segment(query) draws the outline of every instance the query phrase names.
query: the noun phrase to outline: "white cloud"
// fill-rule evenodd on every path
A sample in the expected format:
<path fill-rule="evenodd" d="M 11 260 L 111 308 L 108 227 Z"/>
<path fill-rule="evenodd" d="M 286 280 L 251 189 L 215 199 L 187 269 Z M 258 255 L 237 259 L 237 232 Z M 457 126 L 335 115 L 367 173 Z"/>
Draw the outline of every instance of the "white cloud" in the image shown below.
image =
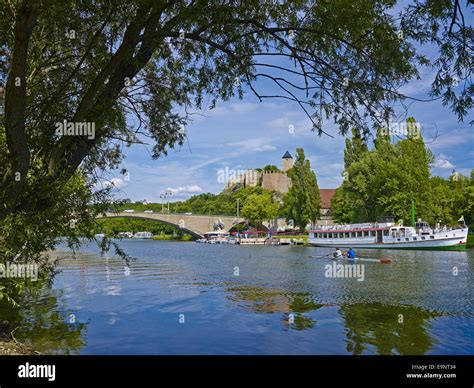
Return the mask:
<path fill-rule="evenodd" d="M 443 154 L 439 154 L 441 155 L 437 156 L 434 162 L 433 167 L 443 169 L 454 169 L 455 166 L 449 161 L 447 156 Z"/>
<path fill-rule="evenodd" d="M 182 186 L 175 188 L 170 188 L 170 187 L 166 190 L 170 190 L 173 194 L 179 194 L 177 193 L 184 194 L 193 194 L 198 193 L 203 191 L 203 190 L 199 185 L 195 184 L 193 185 Z"/>

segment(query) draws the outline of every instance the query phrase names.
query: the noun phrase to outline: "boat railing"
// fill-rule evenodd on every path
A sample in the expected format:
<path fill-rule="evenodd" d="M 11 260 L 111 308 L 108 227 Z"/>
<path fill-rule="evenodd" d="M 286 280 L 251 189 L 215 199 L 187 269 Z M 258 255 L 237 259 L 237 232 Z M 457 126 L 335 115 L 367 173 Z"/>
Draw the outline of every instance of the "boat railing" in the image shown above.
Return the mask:
<path fill-rule="evenodd" d="M 387 228 L 393 225 L 393 223 L 360 223 L 356 224 L 348 224 L 340 225 L 342 224 L 334 225 L 315 225 L 314 229 L 317 230 L 329 231 L 346 230 L 357 230 L 364 229 L 383 228 Z"/>

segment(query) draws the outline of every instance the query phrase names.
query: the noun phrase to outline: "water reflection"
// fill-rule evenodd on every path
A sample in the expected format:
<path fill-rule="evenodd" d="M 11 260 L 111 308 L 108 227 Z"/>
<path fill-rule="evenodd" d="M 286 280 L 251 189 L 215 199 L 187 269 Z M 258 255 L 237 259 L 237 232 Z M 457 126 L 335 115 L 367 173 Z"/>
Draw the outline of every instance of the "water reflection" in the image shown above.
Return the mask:
<path fill-rule="evenodd" d="M 283 313 L 282 318 L 282 323 L 286 328 L 298 330 L 303 330 L 311 328 L 315 326 L 317 321 L 303 314 L 320 309 L 325 305 L 315 303 L 312 296 L 308 293 L 296 293 L 286 292 L 276 289 L 267 289 L 255 286 L 241 285 L 242 286 L 229 287 L 225 290 L 229 293 L 228 298 L 242 306 L 256 313 Z"/>
<path fill-rule="evenodd" d="M 368 304 L 340 305 L 340 313 L 344 320 L 347 348 L 347 352 L 356 355 L 367 353 L 373 347 L 376 353 L 382 355 L 398 354 L 403 355 L 420 355 L 425 354 L 436 344 L 436 340 L 431 337 L 429 333 L 431 326 L 430 320 L 441 316 L 443 314 L 413 306 L 393 306 L 374 303 Z"/>
<path fill-rule="evenodd" d="M 130 273 L 124 272 L 124 262 L 112 256 L 102 256 L 93 248 L 78 255 L 77 259 L 64 258 L 60 266 L 61 272 L 55 279 L 53 289 L 46 282 L 23 294 L 21 316 L 14 323 L 16 337 L 43 352 L 71 354 L 399 354 L 471 354 L 474 350 L 474 308 L 472 294 L 474 267 L 474 252 L 461 253 L 439 252 L 390 252 L 391 265 L 368 264 L 365 269 L 365 280 L 325 278 L 325 261 L 309 258 L 326 252 L 302 247 L 256 247 L 214 246 L 203 244 L 164 243 L 156 241 L 123 241 L 123 248 L 139 259 L 132 264 Z M 6 317 L 6 309 L 0 306 L 0 323 Z M 186 324 L 179 324 L 178 314 L 186 314 Z M 79 317 L 74 324 L 69 318 L 73 312 Z M 453 266 L 459 267 L 459 275 L 452 276 Z M 389 253 L 375 252 L 374 258 Z M 240 269 L 238 277 L 234 273 L 235 266 Z"/>
<path fill-rule="evenodd" d="M 19 302 L 19 307 L 14 307 L 4 300 L 0 300 L 0 318 L 9 322 L 9 330 L 14 330 L 15 339 L 41 353 L 54 354 L 79 354 L 81 349 L 85 346 L 85 340 L 87 324 L 78 322 L 74 314 L 64 309 L 64 302 L 62 298 L 62 291 L 54 290 L 49 279 L 40 279 L 35 282 L 31 282 L 23 287 L 19 287 L 15 300 Z"/>
<path fill-rule="evenodd" d="M 346 338 L 346 351 L 351 354 L 356 355 L 371 353 L 386 355 L 398 354 L 403 355 L 419 355 L 426 354 L 431 348 L 437 344 L 437 340 L 430 336 L 431 320 L 444 315 L 438 312 L 407 305 L 387 305 L 379 303 L 340 304 L 337 312 L 342 321 Z M 236 303 L 241 307 L 255 313 L 266 314 L 282 314 L 281 321 L 283 328 L 301 331 L 311 329 L 318 330 L 314 312 L 326 307 L 330 307 L 334 305 L 318 303 L 313 295 L 306 293 L 294 293 L 282 290 L 246 285 L 226 287 L 228 299 Z"/>

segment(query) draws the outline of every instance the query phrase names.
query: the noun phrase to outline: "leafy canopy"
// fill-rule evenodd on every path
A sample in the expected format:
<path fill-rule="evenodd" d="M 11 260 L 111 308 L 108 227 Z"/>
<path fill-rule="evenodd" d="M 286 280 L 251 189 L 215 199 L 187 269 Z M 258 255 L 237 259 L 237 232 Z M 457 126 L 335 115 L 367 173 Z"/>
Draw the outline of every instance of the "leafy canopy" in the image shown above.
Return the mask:
<path fill-rule="evenodd" d="M 3 89 L 5 114 L 0 117 L 0 223 L 2 254 L 29 257 L 48 247 L 56 236 L 63 234 L 74 239 L 75 231 L 68 227 L 71 218 L 85 223 L 101 211 L 96 206 L 87 217 L 76 218 L 88 208 L 84 199 L 94 197 L 91 192 L 102 172 L 119 166 L 123 156 L 123 148 L 146 137 L 153 141 L 153 157 L 164 155 L 170 147 L 182 144 L 185 138 L 185 127 L 195 111 L 235 96 L 242 98 L 245 92 L 253 93 L 260 101 L 270 98 L 280 98 L 299 105 L 318 134 L 323 134 L 322 120 L 333 119 L 343 134 L 355 126 L 365 135 L 390 113 L 392 102 L 405 99 L 398 88 L 418 75 L 420 65 L 432 65 L 438 71 L 432 90 L 434 97 L 442 97 L 463 120 L 472 105 L 472 86 L 469 82 L 472 69 L 472 28 L 466 24 L 459 1 L 417 1 L 403 7 L 397 19 L 394 0 L 277 1 L 250 0 L 245 2 L 140 0 L 121 1 L 117 0 L 77 1 L 11 0 L 0 3 L 0 24 L 2 63 L 6 81 Z M 89 123 L 95 126 L 94 136 L 67 136 L 57 131 L 58 124 L 69 123 Z M 439 55 L 432 64 L 415 50 L 414 43 L 433 43 L 441 49 Z M 77 179 L 85 179 L 82 189 L 72 189 Z M 260 89 L 258 80 L 267 81 L 273 86 Z M 459 79 L 459 87 L 454 86 L 454 78 Z M 19 230 L 29 231 L 13 236 Z M 64 203 L 77 203 L 70 208 Z"/>

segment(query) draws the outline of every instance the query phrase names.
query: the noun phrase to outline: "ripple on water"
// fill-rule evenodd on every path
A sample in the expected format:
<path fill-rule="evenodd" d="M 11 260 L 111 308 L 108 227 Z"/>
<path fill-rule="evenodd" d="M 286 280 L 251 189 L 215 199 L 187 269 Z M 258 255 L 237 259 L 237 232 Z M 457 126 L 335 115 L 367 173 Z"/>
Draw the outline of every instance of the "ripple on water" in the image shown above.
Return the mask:
<path fill-rule="evenodd" d="M 364 263 L 364 280 L 326 277 L 326 265 L 332 261 L 313 257 L 327 254 L 332 250 L 303 247 L 246 247 L 125 240 L 120 243 L 123 249 L 138 259 L 131 263 L 130 274 L 126 275 L 124 262 L 112 256 L 101 257 L 94 246 L 86 245 L 76 259 L 64 259 L 60 265 L 61 273 L 55 278 L 54 291 L 63 293 L 66 298 L 59 310 L 67 311 L 74 307 L 80 322 L 89 322 L 82 353 L 100 353 L 107 345 L 108 352 L 146 354 L 430 354 L 463 354 L 474 352 L 473 317 L 474 252 L 363 251 L 364 257 L 391 258 L 391 265 Z M 184 327 L 178 323 L 179 314 L 187 315 Z M 453 275 L 454 266 L 459 272 Z"/>

